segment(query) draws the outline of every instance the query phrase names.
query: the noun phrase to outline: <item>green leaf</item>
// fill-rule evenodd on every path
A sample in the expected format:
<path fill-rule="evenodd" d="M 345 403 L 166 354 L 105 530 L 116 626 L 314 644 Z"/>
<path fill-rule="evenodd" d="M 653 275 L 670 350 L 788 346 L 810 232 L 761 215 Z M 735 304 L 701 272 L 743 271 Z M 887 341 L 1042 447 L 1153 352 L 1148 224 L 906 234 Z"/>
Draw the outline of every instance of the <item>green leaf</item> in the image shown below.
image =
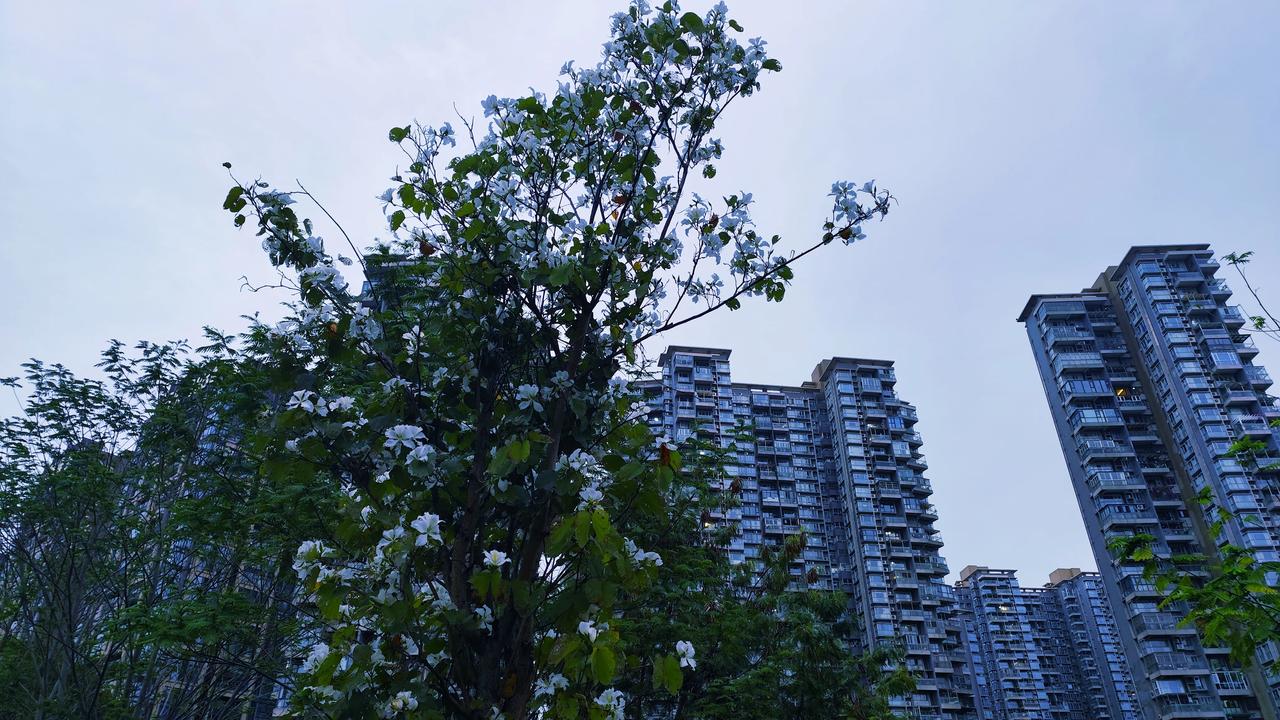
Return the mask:
<path fill-rule="evenodd" d="M 680 24 L 686 31 L 697 34 L 705 31 L 705 25 L 702 18 L 697 14 L 693 12 L 687 12 L 681 16 Z"/>
<path fill-rule="evenodd" d="M 238 185 L 231 188 L 227 194 L 223 204 L 223 208 L 228 210 L 235 211 L 244 206 L 244 201 L 240 199 L 246 189 Z"/>
<path fill-rule="evenodd" d="M 761 65 L 762 69 L 776 72 L 782 69 L 781 63 L 777 59 L 769 58 L 764 61 Z"/>
<path fill-rule="evenodd" d="M 680 668 L 678 659 L 674 656 L 669 655 L 661 657 L 659 663 L 662 685 L 670 694 L 674 695 L 678 693 L 683 684 L 683 673 Z"/>
<path fill-rule="evenodd" d="M 591 525 L 597 540 L 603 541 L 608 537 L 612 530 L 612 526 L 606 512 L 602 509 L 596 509 L 591 514 Z"/>
<path fill-rule="evenodd" d="M 389 140 L 392 142 L 398 143 L 404 140 L 409 134 L 410 130 L 410 126 L 405 126 L 403 127 L 395 127 L 390 130 L 388 134 Z"/>
<path fill-rule="evenodd" d="M 397 210 L 390 216 L 390 228 L 392 232 L 397 231 L 402 225 L 405 220 L 405 214 L 403 210 Z"/>
<path fill-rule="evenodd" d="M 612 682 L 616 669 L 617 662 L 614 653 L 609 647 L 602 645 L 596 645 L 592 651 L 591 656 L 591 666 L 593 677 L 599 684 L 607 685 Z"/>
<path fill-rule="evenodd" d="M 457 217 L 462 218 L 468 217 L 472 215 L 476 212 L 476 207 L 474 203 L 470 201 L 468 201 L 461 205 L 456 212 Z"/>

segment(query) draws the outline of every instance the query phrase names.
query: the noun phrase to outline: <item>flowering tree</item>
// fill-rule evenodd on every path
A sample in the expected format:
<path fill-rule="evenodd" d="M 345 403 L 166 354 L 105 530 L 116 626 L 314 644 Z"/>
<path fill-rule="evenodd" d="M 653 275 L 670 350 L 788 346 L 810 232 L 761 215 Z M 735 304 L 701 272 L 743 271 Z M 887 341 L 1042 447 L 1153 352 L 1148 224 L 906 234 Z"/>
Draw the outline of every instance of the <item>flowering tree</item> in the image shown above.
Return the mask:
<path fill-rule="evenodd" d="M 653 683 L 674 692 L 698 658 L 695 646 L 646 647 L 627 641 L 614 622 L 620 599 L 641 597 L 662 574 L 662 557 L 624 535 L 639 519 L 673 513 L 682 456 L 673 441 L 651 436 L 626 381 L 643 370 L 641 344 L 665 331 L 754 297 L 781 301 L 795 261 L 836 240 L 847 244 L 863 237 L 861 224 L 886 214 L 892 197 L 872 183 L 833 185 L 834 209 L 812 242 L 789 254 L 752 224 L 750 193 L 738 192 L 714 203 L 689 191 L 690 178 L 712 179 L 723 146 L 711 133 L 730 103 L 757 91 L 762 74 L 781 69 L 759 40 L 739 43 L 741 28 L 720 5 L 703 15 L 638 2 L 613 18 L 611 37 L 594 69 L 565 67 L 556 93 L 484 101 L 485 128 L 464 121 L 465 151 L 451 125 L 393 127 L 389 137 L 407 153 L 407 168 L 383 196 L 393 240 L 361 255 L 369 292 L 353 295 L 336 264 L 354 261 L 332 253 L 290 206 L 305 190 L 281 191 L 262 181 L 234 184 L 224 204 L 239 226 L 252 220 L 271 260 L 299 290 L 294 315 L 281 326 L 262 331 L 281 358 L 270 362 L 295 369 L 296 390 L 277 426 L 279 446 L 342 485 L 348 496 L 344 522 L 331 542 L 306 542 L 298 552 L 296 569 L 331 631 L 310 652 L 296 706 L 343 717 L 622 718 L 626 701 L 614 682 L 627 668 L 652 667 Z"/>

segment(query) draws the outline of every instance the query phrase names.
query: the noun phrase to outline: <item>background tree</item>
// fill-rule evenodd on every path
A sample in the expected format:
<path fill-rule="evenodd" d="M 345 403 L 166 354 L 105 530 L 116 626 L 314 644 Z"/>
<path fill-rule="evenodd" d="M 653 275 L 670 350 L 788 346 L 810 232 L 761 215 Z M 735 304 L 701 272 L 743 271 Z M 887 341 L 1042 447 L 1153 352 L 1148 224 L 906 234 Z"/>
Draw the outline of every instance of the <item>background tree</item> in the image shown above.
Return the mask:
<path fill-rule="evenodd" d="M 163 717 L 238 718 L 249 707 L 272 708 L 275 685 L 288 677 L 287 659 L 308 629 L 307 617 L 292 607 L 295 579 L 290 564 L 297 543 L 322 529 L 334 500 L 332 486 L 308 484 L 291 471 L 266 471 L 272 460 L 255 449 L 264 413 L 272 409 L 271 369 L 242 357 L 229 338 L 209 332 L 210 343 L 193 355 L 184 344 L 140 344 L 135 355 L 113 342 L 100 364 L 105 380 L 80 379 L 61 366 L 28 363 L 24 380 L 8 379 L 5 384 L 27 391 L 22 414 L 0 424 L 0 650 L 6 658 L 0 680 L 0 715 L 16 717 Z"/>
<path fill-rule="evenodd" d="M 467 151 L 454 150 L 458 136 L 450 125 L 394 127 L 389 136 L 406 152 L 406 167 L 383 196 L 394 240 L 364 256 L 370 295 L 353 296 L 323 242 L 289 205 L 306 191 L 280 191 L 261 181 L 234 184 L 224 202 L 238 226 L 253 220 L 268 255 L 300 292 L 291 319 L 272 331 L 282 358 L 267 364 L 298 369 L 274 445 L 342 488 L 346 498 L 334 540 L 303 544 L 295 561 L 302 582 L 331 631 L 310 653 L 297 705 L 345 717 L 623 717 L 627 700 L 614 683 L 647 661 L 668 688 L 676 686 L 696 648 L 646 645 L 620 633 L 619 609 L 649 593 L 661 572 L 660 555 L 623 534 L 644 516 L 671 517 L 671 488 L 683 461 L 674 441 L 652 437 L 626 381 L 643 373 L 642 342 L 756 295 L 780 301 L 797 260 L 838 239 L 847 244 L 862 237 L 861 224 L 887 213 L 891 197 L 873 185 L 834 184 L 834 210 L 812 241 L 785 255 L 779 237 L 759 234 L 750 218 L 751 194 L 738 191 L 715 203 L 690 192 L 690 178 L 712 179 L 723 147 L 710 133 L 729 104 L 756 91 L 762 73 L 780 69 L 759 40 L 739 43 L 740 28 L 720 5 L 703 15 L 638 2 L 614 17 L 601 62 L 588 70 L 566 65 L 556 93 L 484 101 L 487 129 L 464 120 Z"/>

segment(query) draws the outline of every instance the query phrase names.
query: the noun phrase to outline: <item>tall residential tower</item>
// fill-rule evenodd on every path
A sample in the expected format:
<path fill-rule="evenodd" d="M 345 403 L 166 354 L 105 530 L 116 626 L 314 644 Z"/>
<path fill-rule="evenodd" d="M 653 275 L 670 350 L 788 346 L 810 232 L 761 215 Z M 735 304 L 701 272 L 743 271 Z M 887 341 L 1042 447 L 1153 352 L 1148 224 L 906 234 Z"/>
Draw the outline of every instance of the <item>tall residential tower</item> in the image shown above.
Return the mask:
<path fill-rule="evenodd" d="M 1085 525 L 1125 652 L 1134 671 L 1139 700 L 1150 720 L 1194 717 L 1275 719 L 1280 680 L 1273 663 L 1279 650 L 1271 643 L 1259 651 L 1260 668 L 1247 675 L 1230 666 L 1225 649 L 1202 646 L 1193 628 L 1179 625 L 1186 608 L 1157 608 L 1161 596 L 1136 565 L 1117 560 L 1107 548 L 1109 539 L 1140 532 L 1154 536 L 1158 555 L 1214 552 L 1205 517 L 1220 507 L 1235 513 L 1220 539 L 1250 549 L 1259 560 L 1280 560 L 1280 476 L 1245 465 L 1227 453 L 1233 441 L 1249 438 L 1264 443 L 1262 467 L 1280 458 L 1276 434 L 1268 421 L 1280 416 L 1280 407 L 1265 392 L 1272 382 L 1264 369 L 1252 362 L 1258 351 L 1241 329 L 1246 320 L 1240 310 L 1227 304 L 1232 291 L 1214 276 L 1219 266 L 1207 244 L 1135 247 L 1082 292 L 1031 296 L 1018 320 L 1025 323 Z M 1204 490 L 1212 502 L 1206 509 L 1195 499 Z"/>

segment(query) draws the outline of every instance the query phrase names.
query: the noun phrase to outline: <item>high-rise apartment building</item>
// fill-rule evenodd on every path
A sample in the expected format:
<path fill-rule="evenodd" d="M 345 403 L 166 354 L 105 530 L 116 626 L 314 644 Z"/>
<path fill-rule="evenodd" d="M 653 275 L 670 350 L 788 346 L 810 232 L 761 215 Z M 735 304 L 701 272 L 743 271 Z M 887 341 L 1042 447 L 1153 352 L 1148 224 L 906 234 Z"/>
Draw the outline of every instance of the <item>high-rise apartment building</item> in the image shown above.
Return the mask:
<path fill-rule="evenodd" d="M 1071 569 L 1054 571 L 1050 583 L 1042 588 L 1021 588 L 1013 571 L 972 566 L 962 569 L 956 591 L 962 606 L 975 675 L 975 708 L 977 717 L 990 720 L 1141 720 L 1130 674 L 1121 652 L 1114 622 L 1103 595 L 1098 574 Z"/>
<path fill-rule="evenodd" d="M 1161 555 L 1214 551 L 1205 517 L 1220 507 L 1235 513 L 1220 538 L 1251 550 L 1259 560 L 1280 560 L 1280 477 L 1228 455 L 1232 441 L 1248 438 L 1264 443 L 1262 467 L 1280 458 L 1280 447 L 1269 421 L 1280 416 L 1280 409 L 1265 391 L 1272 382 L 1264 369 L 1252 362 L 1258 351 L 1241 329 L 1246 320 L 1238 308 L 1228 305 L 1231 289 L 1214 277 L 1219 266 L 1207 244 L 1135 247 L 1082 292 L 1032 296 L 1018 319 L 1025 323 L 1085 525 L 1124 651 L 1134 672 L 1139 703 L 1149 718 L 1275 718 L 1280 689 L 1276 647 L 1268 645 L 1259 652 L 1260 668 L 1245 674 L 1230 665 L 1225 649 L 1202 646 L 1194 629 L 1179 625 L 1186 608 L 1157 607 L 1162 597 L 1136 566 L 1115 557 L 1106 547 L 1110 539 L 1139 532 L 1155 536 L 1154 550 Z M 1211 504 L 1202 508 L 1195 496 L 1207 490 Z"/>
<path fill-rule="evenodd" d="M 1110 718 L 1116 720 L 1140 720 L 1143 716 L 1139 706 L 1131 670 L 1124 654 L 1116 621 L 1108 603 L 1100 574 L 1072 568 L 1056 570 L 1050 574 L 1050 582 L 1038 591 L 1046 624 L 1045 633 L 1053 647 L 1048 654 L 1053 656 L 1058 667 L 1058 677 L 1046 675 L 1046 683 L 1052 695 L 1054 685 L 1062 689 L 1067 711 L 1062 720 L 1091 720 L 1097 718 Z"/>
<path fill-rule="evenodd" d="M 970 646 L 973 664 L 983 666 L 985 682 L 975 687 L 975 705 L 979 717 L 992 720 L 1050 720 L 1050 702 L 1040 662 L 1039 647 L 1029 619 L 1028 602 L 1016 579 L 1014 571 L 968 566 L 961 571 L 956 591 L 960 601 L 966 608 L 970 632 L 976 642 Z"/>
<path fill-rule="evenodd" d="M 780 544 L 786 536 L 804 531 L 806 549 L 790 570 L 795 586 L 845 590 L 861 622 L 863 647 L 902 642 L 908 654 L 907 663 L 919 680 L 915 695 L 901 699 L 900 711 L 909 716 L 931 720 L 972 718 L 971 684 L 953 590 L 944 580 L 948 568 L 939 553 L 943 541 L 932 526 L 938 515 L 928 500 L 932 492 L 925 470 L 915 408 L 898 397 L 892 361 L 836 358 L 819 363 L 808 382 L 789 386 L 732 382 L 728 349 L 672 346 L 658 358 L 661 376 L 645 386 L 655 429 L 679 441 L 697 433 L 731 451 L 730 473 L 742 503 L 715 521 L 735 523 L 737 529 L 728 549 L 732 561 L 746 564 L 759 556 L 763 546 Z"/>

